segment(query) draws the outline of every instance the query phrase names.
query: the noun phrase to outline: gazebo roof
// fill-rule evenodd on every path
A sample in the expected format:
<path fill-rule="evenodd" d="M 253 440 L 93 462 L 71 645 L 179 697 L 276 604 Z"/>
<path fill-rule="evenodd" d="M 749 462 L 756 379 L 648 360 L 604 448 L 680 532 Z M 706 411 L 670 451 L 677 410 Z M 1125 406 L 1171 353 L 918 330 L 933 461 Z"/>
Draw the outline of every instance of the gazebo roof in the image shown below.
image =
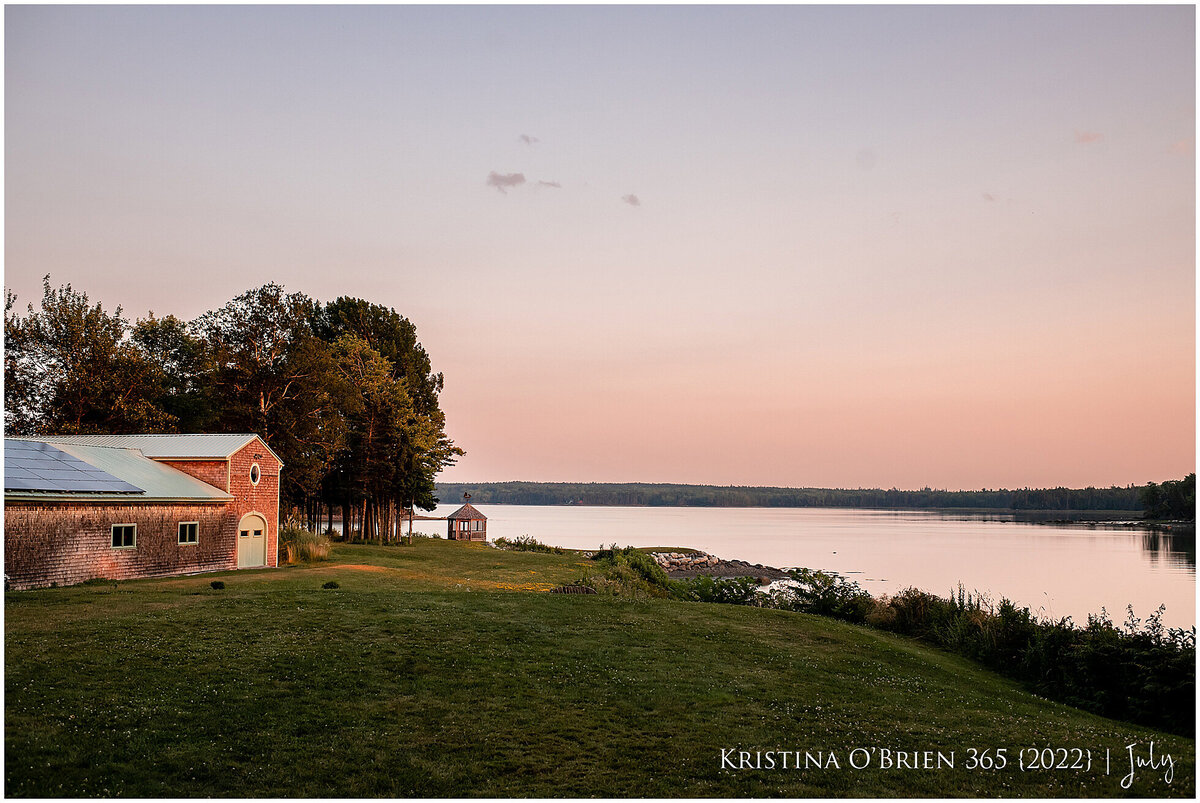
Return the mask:
<path fill-rule="evenodd" d="M 488 518 L 467 502 L 466 503 L 446 518 L 450 520 L 485 520 Z"/>

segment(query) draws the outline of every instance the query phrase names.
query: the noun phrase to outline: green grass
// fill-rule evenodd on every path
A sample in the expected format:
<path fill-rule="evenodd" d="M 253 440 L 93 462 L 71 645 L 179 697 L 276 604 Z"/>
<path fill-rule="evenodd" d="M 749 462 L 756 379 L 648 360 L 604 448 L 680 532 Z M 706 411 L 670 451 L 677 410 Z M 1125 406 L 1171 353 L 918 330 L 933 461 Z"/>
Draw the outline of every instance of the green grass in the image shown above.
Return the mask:
<path fill-rule="evenodd" d="M 580 556 L 499 551 L 481 545 L 421 539 L 411 547 L 336 546 L 332 561 L 312 566 L 5 594 L 5 787 L 7 796 L 273 796 L 298 797 L 458 796 L 1193 796 L 1194 741 L 1103 719 L 1034 697 L 966 661 L 890 635 L 807 615 L 755 608 L 524 592 L 568 582 L 579 574 Z M 966 770 L 967 748 L 1016 748 L 1086 747 L 1102 757 L 1091 771 Z M 721 749 L 837 751 L 842 769 L 732 770 L 721 767 Z M 851 770 L 845 758 L 853 747 L 955 751 L 954 770 Z M 1126 744 L 1150 742 L 1176 760 L 1174 781 L 1166 786 L 1159 771 L 1140 770 L 1128 792 L 1120 788 Z M 1101 770 L 1105 748 L 1115 756 L 1111 776 Z"/>

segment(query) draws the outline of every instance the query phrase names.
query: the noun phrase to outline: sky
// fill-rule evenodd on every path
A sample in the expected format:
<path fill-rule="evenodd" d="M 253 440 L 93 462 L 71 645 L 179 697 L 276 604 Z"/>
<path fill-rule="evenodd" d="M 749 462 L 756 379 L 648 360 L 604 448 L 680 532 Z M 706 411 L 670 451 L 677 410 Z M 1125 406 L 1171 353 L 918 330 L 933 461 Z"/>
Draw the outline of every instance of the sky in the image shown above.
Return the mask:
<path fill-rule="evenodd" d="M 349 294 L 394 308 L 412 321 L 444 384 L 448 435 L 467 452 L 442 481 L 670 482 L 751 485 L 959 489 L 1144 484 L 1195 471 L 1195 8 L 1190 6 L 794 7 L 13 6 L 5 6 L 5 285 L 24 303 L 38 300 L 44 274 L 136 319 L 151 311 L 190 319 L 268 281 L 325 301 Z"/>

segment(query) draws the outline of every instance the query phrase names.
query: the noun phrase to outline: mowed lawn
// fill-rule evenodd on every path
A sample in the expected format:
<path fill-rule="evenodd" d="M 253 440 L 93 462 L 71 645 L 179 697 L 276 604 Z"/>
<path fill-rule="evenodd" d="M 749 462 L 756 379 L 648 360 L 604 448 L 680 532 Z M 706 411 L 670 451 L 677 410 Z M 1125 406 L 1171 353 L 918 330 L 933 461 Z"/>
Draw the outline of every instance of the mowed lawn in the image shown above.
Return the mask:
<path fill-rule="evenodd" d="M 419 539 L 413 547 L 337 546 L 332 560 L 312 566 L 5 594 L 5 792 L 8 797 L 101 796 L 170 797 L 207 796 L 354 797 L 393 796 L 1194 796 L 1194 741 L 1096 717 L 1040 699 L 962 659 L 893 636 L 808 615 L 744 607 L 544 593 L 580 575 L 581 556 L 502 552 L 482 545 Z M 1020 748 L 1091 749 L 1092 769 L 1019 769 Z M 821 753 L 824 768 L 782 769 L 741 767 L 739 752 L 778 751 Z M 921 764 L 912 751 L 953 751 L 955 768 L 880 768 L 884 748 Z M 971 749 L 992 755 L 1006 749 L 1006 769 L 969 768 Z M 1156 766 L 1139 768 L 1127 790 L 1130 743 L 1145 760 L 1152 740 Z M 849 752 L 859 748 L 870 758 L 870 767 L 853 769 Z M 1166 784 L 1165 754 L 1175 766 Z"/>

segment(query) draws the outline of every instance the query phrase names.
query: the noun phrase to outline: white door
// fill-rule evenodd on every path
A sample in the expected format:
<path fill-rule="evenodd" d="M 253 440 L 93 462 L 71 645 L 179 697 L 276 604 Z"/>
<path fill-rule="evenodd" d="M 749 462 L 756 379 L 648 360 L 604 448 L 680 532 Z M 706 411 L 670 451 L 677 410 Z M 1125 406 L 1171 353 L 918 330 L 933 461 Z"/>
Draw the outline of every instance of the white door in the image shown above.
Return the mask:
<path fill-rule="evenodd" d="M 246 514 L 240 521 L 238 526 L 237 545 L 238 568 L 259 567 L 266 565 L 266 539 L 267 526 L 263 517 L 257 514 Z"/>

